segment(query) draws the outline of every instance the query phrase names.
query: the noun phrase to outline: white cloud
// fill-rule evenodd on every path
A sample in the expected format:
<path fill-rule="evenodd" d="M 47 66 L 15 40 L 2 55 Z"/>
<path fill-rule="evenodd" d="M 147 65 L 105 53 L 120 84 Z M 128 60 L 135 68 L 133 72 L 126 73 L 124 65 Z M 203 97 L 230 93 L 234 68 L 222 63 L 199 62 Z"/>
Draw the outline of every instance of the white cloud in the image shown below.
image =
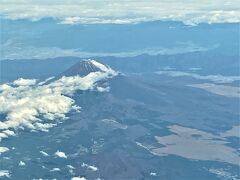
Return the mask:
<path fill-rule="evenodd" d="M 95 166 L 86 164 L 87 163 L 82 163 L 82 165 L 80 166 L 85 167 L 88 169 L 93 171 L 97 171 L 99 169 Z"/>
<path fill-rule="evenodd" d="M 2 132 L 8 136 L 15 136 L 15 135 L 14 131 L 8 130 L 9 129 L 5 130 Z"/>
<path fill-rule="evenodd" d="M 0 178 L 3 177 L 11 178 L 10 177 L 10 172 L 7 170 L 0 170 Z"/>
<path fill-rule="evenodd" d="M 68 24 L 72 24 L 81 23 L 85 24 L 102 23 L 113 23 L 117 24 L 136 23 L 157 20 L 177 20 L 185 22 L 183 23 L 194 25 L 203 22 L 211 23 L 228 22 L 239 22 L 240 18 L 239 5 L 238 1 L 232 0 L 227 1 L 221 0 L 211 0 L 213 1 L 203 0 L 198 2 L 185 0 L 181 1 L 171 0 L 154 0 L 148 1 L 138 0 L 140 1 L 126 0 L 121 1 L 119 0 L 104 0 L 100 1 L 96 0 L 91 1 L 83 0 L 80 1 L 76 0 L 64 0 L 58 1 L 54 0 L 50 1 L 16 0 L 0 0 L 0 15 L 6 18 L 13 19 L 30 19 L 35 21 L 45 17 L 51 17 L 60 19 L 61 23 Z"/>
<path fill-rule="evenodd" d="M 50 172 L 54 172 L 61 171 L 60 168 L 54 168 L 50 170 Z"/>
<path fill-rule="evenodd" d="M 71 180 L 86 180 L 86 178 L 82 177 L 75 177 L 71 178 Z"/>
<path fill-rule="evenodd" d="M 34 79 L 25 79 L 21 78 L 19 79 L 14 81 L 13 84 L 19 86 L 28 86 L 36 84 L 36 80 Z"/>
<path fill-rule="evenodd" d="M 59 151 L 55 152 L 55 156 L 61 158 L 65 158 L 66 160 L 67 157 L 65 153 L 58 150 Z"/>
<path fill-rule="evenodd" d="M 9 130 L 7 129 L 8 130 L 4 130 L 1 132 L 0 130 L 0 142 L 1 140 L 1 139 L 6 138 L 10 136 L 15 136 L 15 135 L 14 131 Z M 1 123 L 1 122 L 0 121 L 0 123 Z"/>
<path fill-rule="evenodd" d="M 163 70 L 165 71 L 157 71 L 156 74 L 163 75 L 165 75 L 175 77 L 179 77 L 188 76 L 197 79 L 204 80 L 208 80 L 217 83 L 231 83 L 235 81 L 239 81 L 240 80 L 240 76 L 226 76 L 218 74 L 214 75 L 201 75 L 194 73 L 185 72 L 179 71 Z"/>
<path fill-rule="evenodd" d="M 71 166 L 72 165 L 67 165 L 68 170 L 70 174 L 74 175 L 75 174 L 74 171 L 75 167 Z"/>
<path fill-rule="evenodd" d="M 49 156 L 49 154 L 43 151 L 40 151 L 40 153 L 44 156 Z"/>
<path fill-rule="evenodd" d="M 5 147 L 0 147 L 0 156 L 2 152 L 3 153 L 9 151 L 9 148 Z"/>
<path fill-rule="evenodd" d="M 77 169 L 71 165 L 67 165 L 68 168 L 71 169 Z"/>
<path fill-rule="evenodd" d="M 155 172 L 150 172 L 150 176 L 157 176 L 157 173 Z"/>
<path fill-rule="evenodd" d="M 6 114 L 5 119 L 0 119 L 0 140 L 7 137 L 15 135 L 15 131 L 20 128 L 28 128 L 34 130 L 48 131 L 48 129 L 56 125 L 57 125 L 58 120 L 62 119 L 63 120 L 68 118 L 64 115 L 72 110 L 79 111 L 81 108 L 74 104 L 76 102 L 71 97 L 76 90 L 97 90 L 97 82 L 103 79 L 110 78 L 116 75 L 115 71 L 108 67 L 104 68 L 101 64 L 102 71 L 94 72 L 90 73 L 84 77 L 77 76 L 67 77 L 63 77 L 57 80 L 51 82 L 47 84 L 36 83 L 36 80 L 27 80 L 23 79 L 17 80 L 11 83 L 0 85 L 0 114 Z M 97 64 L 98 65 L 96 61 L 90 61 Z"/>
<path fill-rule="evenodd" d="M 110 88 L 108 87 L 97 87 L 97 90 L 100 92 L 109 92 Z"/>
<path fill-rule="evenodd" d="M 21 161 L 19 162 L 19 166 L 25 166 L 26 165 L 25 162 Z"/>

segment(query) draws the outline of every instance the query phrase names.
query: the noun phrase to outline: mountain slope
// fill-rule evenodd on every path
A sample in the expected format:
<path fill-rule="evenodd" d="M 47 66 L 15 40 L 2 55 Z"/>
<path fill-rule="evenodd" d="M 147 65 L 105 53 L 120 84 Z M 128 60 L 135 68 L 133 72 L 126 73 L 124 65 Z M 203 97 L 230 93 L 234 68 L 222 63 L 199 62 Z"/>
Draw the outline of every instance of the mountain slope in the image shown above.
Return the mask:
<path fill-rule="evenodd" d="M 96 72 L 104 72 L 111 71 L 113 70 L 109 67 L 98 62 L 94 60 L 88 59 L 89 60 L 84 60 L 77 63 L 72 66 L 68 69 L 59 75 L 62 76 L 74 76 L 78 75 L 82 77 L 88 75 L 89 73 Z"/>

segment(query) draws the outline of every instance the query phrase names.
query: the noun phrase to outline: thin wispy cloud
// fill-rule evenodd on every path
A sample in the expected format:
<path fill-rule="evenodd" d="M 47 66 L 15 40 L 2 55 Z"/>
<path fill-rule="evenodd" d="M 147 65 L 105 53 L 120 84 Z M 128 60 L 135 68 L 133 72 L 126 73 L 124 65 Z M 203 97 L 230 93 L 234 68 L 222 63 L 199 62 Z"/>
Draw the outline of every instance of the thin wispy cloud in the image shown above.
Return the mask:
<path fill-rule="evenodd" d="M 83 51 L 79 49 L 65 49 L 58 47 L 41 47 L 25 46 L 21 46 L 23 45 L 18 46 L 18 43 L 9 43 L 11 39 L 2 45 L 2 60 L 6 59 L 10 60 L 15 59 L 44 59 L 62 57 L 79 57 L 81 58 L 100 57 L 112 56 L 117 57 L 133 57 L 144 54 L 152 55 L 170 55 L 186 53 L 208 51 L 213 49 L 218 48 L 219 44 L 216 44 L 206 47 L 201 46 L 192 42 L 182 42 L 171 48 L 161 47 L 151 47 L 132 51 L 118 52 L 91 52 Z"/>
<path fill-rule="evenodd" d="M 203 80 L 211 81 L 215 83 L 232 83 L 240 80 L 240 76 L 225 76 L 220 74 L 212 75 L 200 75 L 195 73 L 179 71 L 165 70 L 157 71 L 156 74 L 169 76 L 174 77 L 191 77 L 196 79 Z"/>
<path fill-rule="evenodd" d="M 25 0 L 0 0 L 0 15 L 5 18 L 12 19 L 29 19 L 35 21 L 43 18 L 50 17 L 58 19 L 60 23 L 67 24 L 91 24 L 102 23 L 106 24 L 110 23 L 121 24 L 137 23 L 158 20 L 166 20 L 181 21 L 186 24 L 193 25 L 200 23 L 240 22 L 240 14 L 239 10 L 240 6 L 238 1 L 232 0 L 227 1 L 221 0 L 217 0 L 209 1 L 205 0 L 197 2 L 198 1 L 190 1 L 186 0 L 182 1 L 170 0 L 171 1 L 163 0 L 159 1 L 159 0 L 146 1 L 140 0 L 139 1 L 127 0 L 119 1 L 121 0 L 107 0 L 99 1 L 95 0 L 91 1 L 83 0 L 79 1 L 75 0 L 46 1 L 46 0 L 41 1 Z"/>

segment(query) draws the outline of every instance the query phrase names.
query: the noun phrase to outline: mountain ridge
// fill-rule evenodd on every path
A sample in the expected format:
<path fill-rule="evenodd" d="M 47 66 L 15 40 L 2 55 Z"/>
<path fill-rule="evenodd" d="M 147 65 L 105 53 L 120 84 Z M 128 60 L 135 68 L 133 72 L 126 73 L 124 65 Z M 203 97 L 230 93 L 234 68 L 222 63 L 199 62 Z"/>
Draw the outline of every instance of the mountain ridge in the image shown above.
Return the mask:
<path fill-rule="evenodd" d="M 86 59 L 88 60 L 83 60 L 73 65 L 69 68 L 63 72 L 59 75 L 60 77 L 63 76 L 74 76 L 78 75 L 82 77 L 87 75 L 92 72 L 106 72 L 110 70 L 113 70 L 108 66 L 100 63 L 95 60 L 91 59 Z"/>

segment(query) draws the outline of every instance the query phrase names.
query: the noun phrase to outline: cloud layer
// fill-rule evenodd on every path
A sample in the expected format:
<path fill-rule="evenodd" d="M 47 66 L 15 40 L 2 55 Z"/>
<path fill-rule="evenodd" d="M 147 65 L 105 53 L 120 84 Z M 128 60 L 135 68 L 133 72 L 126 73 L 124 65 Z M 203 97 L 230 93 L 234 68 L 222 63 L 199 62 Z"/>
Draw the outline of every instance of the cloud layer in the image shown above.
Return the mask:
<path fill-rule="evenodd" d="M 75 24 L 79 23 L 84 24 L 107 23 L 123 24 L 134 23 L 157 20 L 175 20 L 184 22 L 186 24 L 193 25 L 204 22 L 209 23 L 232 22 L 240 22 L 240 14 L 239 10 L 240 5 L 237 1 L 233 0 L 226 1 L 222 0 L 216 0 L 210 1 L 204 0 L 199 2 L 186 0 L 182 1 L 166 0 L 160 0 L 145 1 L 141 0 L 137 1 L 127 0 L 119 1 L 121 0 L 107 0 L 99 1 L 95 0 L 91 1 L 83 0 L 80 1 L 76 0 L 62 0 L 58 1 L 54 0 L 50 1 L 42 0 L 43 1 L 23 0 L 0 0 L 0 15 L 6 18 L 13 19 L 23 19 L 38 20 L 47 17 L 51 17 L 59 19 L 62 24 Z"/>
<path fill-rule="evenodd" d="M 0 140 L 7 137 L 16 135 L 14 134 L 15 129 L 24 128 L 28 128 L 33 130 L 37 130 L 46 131 L 50 128 L 56 125 L 58 119 L 67 119 L 66 114 L 72 110 L 79 111 L 80 107 L 76 106 L 74 103 L 74 99 L 71 98 L 76 90 L 89 90 L 93 89 L 97 91 L 97 82 L 103 79 L 112 77 L 112 76 L 116 75 L 116 72 L 109 68 L 93 60 L 91 62 L 101 70 L 101 71 L 89 73 L 87 76 L 81 77 L 77 75 L 69 77 L 63 77 L 57 80 L 44 84 L 35 80 L 19 79 L 13 82 L 14 83 L 2 84 L 0 87 L 0 114 L 6 115 L 5 119 L 0 119 Z"/>
<path fill-rule="evenodd" d="M 218 47 L 218 43 L 211 46 L 205 47 L 195 44 L 191 42 L 184 42 L 180 43 L 174 47 L 170 48 L 159 47 L 155 47 L 126 52 L 90 52 L 82 51 L 78 49 L 64 49 L 57 47 L 41 47 L 35 48 L 37 47 L 22 46 L 18 46 L 18 43 L 10 43 L 10 40 L 8 41 L 2 45 L 2 60 L 5 59 L 44 59 L 62 57 L 71 57 L 69 56 L 76 57 L 84 58 L 97 57 L 104 57 L 108 56 L 121 57 L 134 57 L 142 54 L 155 55 L 170 55 L 186 53 L 206 51 L 214 49 Z"/>

